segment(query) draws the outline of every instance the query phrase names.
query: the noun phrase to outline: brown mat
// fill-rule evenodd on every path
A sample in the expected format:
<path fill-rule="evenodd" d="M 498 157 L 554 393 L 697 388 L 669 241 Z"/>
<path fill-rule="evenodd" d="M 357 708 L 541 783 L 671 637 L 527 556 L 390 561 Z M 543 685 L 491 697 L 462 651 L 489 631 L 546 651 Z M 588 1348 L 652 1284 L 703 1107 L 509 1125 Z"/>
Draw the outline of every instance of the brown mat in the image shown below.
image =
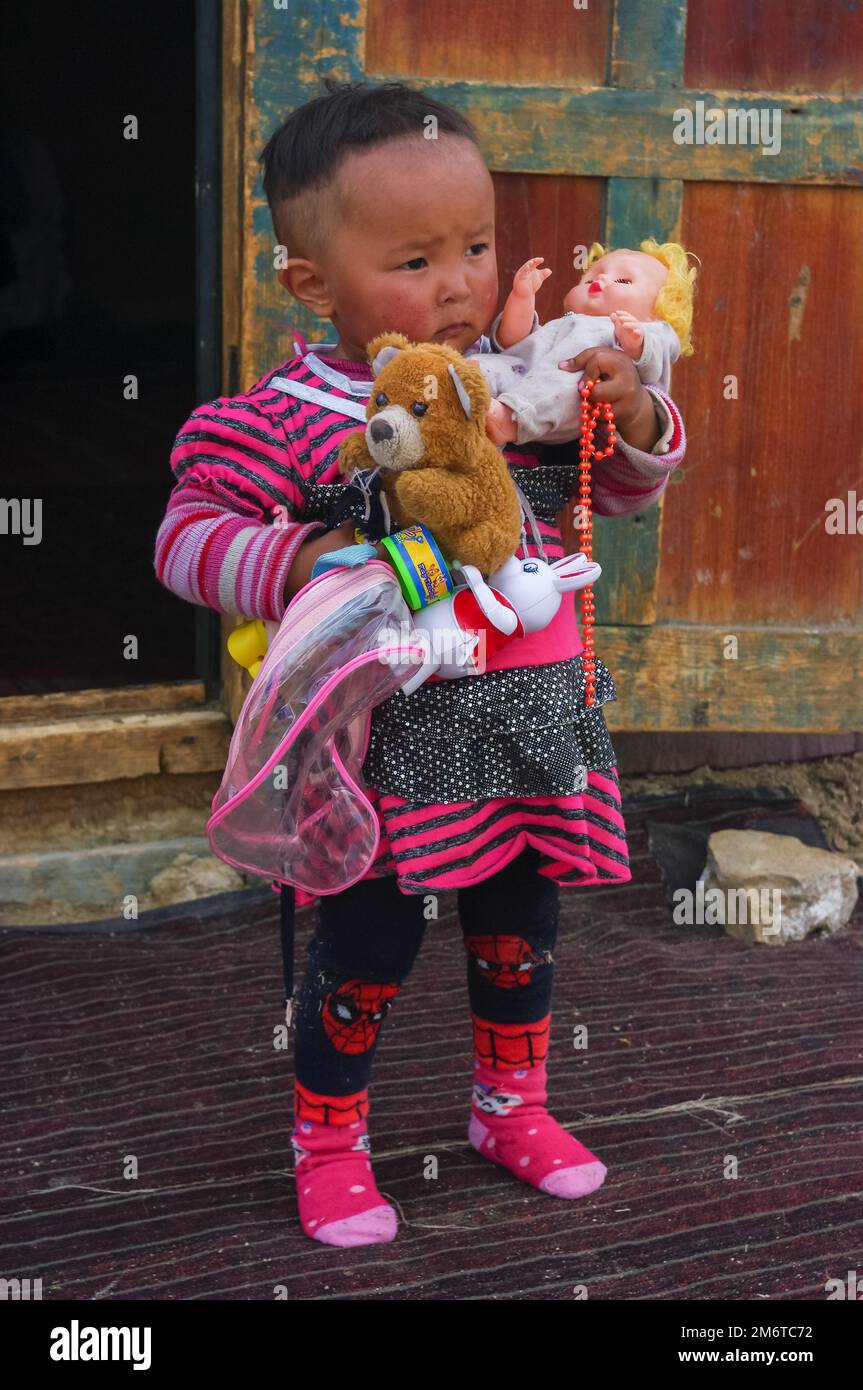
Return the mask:
<path fill-rule="evenodd" d="M 289 1145 L 291 1054 L 273 1050 L 273 1031 L 282 1020 L 277 896 L 266 889 L 161 912 L 133 928 L 3 931 L 2 1147 L 6 1177 L 0 1208 L 0 1274 L 43 1279 L 44 1299 L 268 1300 L 284 1284 L 290 1299 L 571 1299 L 580 1284 L 594 1300 L 825 1300 L 824 1281 L 859 1268 L 863 1229 L 861 1202 L 863 909 L 843 934 L 788 948 L 748 948 L 726 937 L 720 927 L 674 927 L 648 843 L 646 819 L 687 824 L 695 812 L 663 800 L 626 806 L 634 883 L 610 889 L 563 890 L 550 1067 L 550 1107 L 610 1167 L 606 1184 L 593 1196 L 572 1203 L 542 1195 L 480 1158 L 466 1142 L 472 1060 L 464 962 L 453 894 L 440 895 L 441 915 L 385 1027 L 372 1084 L 371 1138 L 378 1186 L 402 1213 L 400 1233 L 393 1244 L 343 1252 L 308 1241 L 297 1223 Z M 698 804 L 697 820 L 727 826 L 752 813 L 752 800 L 714 791 Z M 306 909 L 298 914 L 298 964 L 314 920 Z M 574 1025 L 589 1026 L 589 1052 L 572 1050 Z M 138 1158 L 137 1180 L 122 1176 L 129 1155 Z M 438 1158 L 438 1178 L 423 1177 L 429 1155 Z M 729 1155 L 737 1159 L 739 1177 L 723 1176 Z"/>

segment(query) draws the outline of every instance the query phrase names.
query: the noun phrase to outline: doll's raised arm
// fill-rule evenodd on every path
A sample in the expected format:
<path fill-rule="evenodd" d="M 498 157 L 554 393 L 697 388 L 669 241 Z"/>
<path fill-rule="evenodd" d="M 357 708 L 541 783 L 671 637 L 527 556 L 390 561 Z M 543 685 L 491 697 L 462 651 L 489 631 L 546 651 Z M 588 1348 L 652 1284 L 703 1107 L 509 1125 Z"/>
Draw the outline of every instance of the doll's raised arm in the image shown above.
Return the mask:
<path fill-rule="evenodd" d="M 505 351 L 530 334 L 533 325 L 536 292 L 547 277 L 552 273 L 550 269 L 539 269 L 543 257 L 536 257 L 523 264 L 516 272 L 513 281 L 513 288 L 507 299 L 496 333 L 497 340 Z"/>
<path fill-rule="evenodd" d="M 674 328 L 667 321 L 653 321 L 642 325 L 644 335 L 641 354 L 634 360 L 642 383 L 659 384 L 666 392 L 669 388 L 671 366 L 677 361 L 681 354 L 680 340 Z"/>

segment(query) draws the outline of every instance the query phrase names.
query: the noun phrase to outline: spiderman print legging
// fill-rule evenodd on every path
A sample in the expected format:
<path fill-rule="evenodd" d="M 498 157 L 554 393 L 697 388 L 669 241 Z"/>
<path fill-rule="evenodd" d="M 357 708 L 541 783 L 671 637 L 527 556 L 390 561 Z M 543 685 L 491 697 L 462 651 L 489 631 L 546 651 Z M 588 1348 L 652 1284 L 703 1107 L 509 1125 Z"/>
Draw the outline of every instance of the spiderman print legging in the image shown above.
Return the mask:
<path fill-rule="evenodd" d="M 424 896 L 404 896 L 394 877 L 362 880 L 342 893 L 319 899 L 317 930 L 308 946 L 308 967 L 296 1001 L 294 1053 L 297 1115 L 329 1123 L 347 1123 L 368 1112 L 367 1089 L 381 1026 L 417 956 L 426 925 Z M 497 874 L 456 894 L 467 960 L 467 979 L 476 1056 L 497 1067 L 532 1065 L 545 1058 L 559 906 L 559 887 L 537 872 L 539 854 L 530 846 Z"/>

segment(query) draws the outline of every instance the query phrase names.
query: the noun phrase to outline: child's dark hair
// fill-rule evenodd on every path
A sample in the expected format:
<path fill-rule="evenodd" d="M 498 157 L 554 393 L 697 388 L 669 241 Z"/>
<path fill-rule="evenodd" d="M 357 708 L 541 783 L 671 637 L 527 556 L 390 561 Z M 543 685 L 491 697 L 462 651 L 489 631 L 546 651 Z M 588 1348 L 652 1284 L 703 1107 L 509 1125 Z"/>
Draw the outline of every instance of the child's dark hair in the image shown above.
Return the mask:
<path fill-rule="evenodd" d="M 301 215 L 298 201 L 303 193 L 321 190 L 332 182 L 344 157 L 351 151 L 366 148 L 400 137 L 425 134 L 429 116 L 434 118 L 437 132 L 458 135 L 478 145 L 477 132 L 469 120 L 454 109 L 401 82 L 388 82 L 373 87 L 363 82 L 343 84 L 331 79 L 325 79 L 326 93 L 294 110 L 269 139 L 259 157 L 262 167 L 263 182 L 277 237 L 295 253 L 309 255 L 311 248 L 305 245 L 312 225 L 320 232 L 319 219 Z"/>

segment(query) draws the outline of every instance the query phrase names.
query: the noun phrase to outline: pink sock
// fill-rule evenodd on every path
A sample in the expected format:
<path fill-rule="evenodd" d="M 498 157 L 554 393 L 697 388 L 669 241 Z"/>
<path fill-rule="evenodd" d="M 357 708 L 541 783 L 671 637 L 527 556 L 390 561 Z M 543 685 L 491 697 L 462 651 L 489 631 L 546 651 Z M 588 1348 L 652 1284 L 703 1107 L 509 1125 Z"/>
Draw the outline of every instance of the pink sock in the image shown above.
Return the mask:
<path fill-rule="evenodd" d="M 370 1159 L 370 1143 L 365 1120 L 359 1120 L 349 1124 L 330 1125 L 296 1118 L 291 1137 L 300 1221 L 307 1236 L 337 1247 L 390 1242 L 396 1236 L 397 1220 L 395 1209 L 383 1200 L 373 1177 Z"/>
<path fill-rule="evenodd" d="M 476 1150 L 543 1192 L 565 1198 L 577 1198 L 593 1191 L 604 1182 L 607 1169 L 588 1149 L 560 1126 L 546 1110 L 546 1066 L 541 1062 L 531 1068 L 511 1070 L 490 1067 L 478 1060 L 475 1065 L 472 1110 L 468 1133 L 470 1142 Z"/>

